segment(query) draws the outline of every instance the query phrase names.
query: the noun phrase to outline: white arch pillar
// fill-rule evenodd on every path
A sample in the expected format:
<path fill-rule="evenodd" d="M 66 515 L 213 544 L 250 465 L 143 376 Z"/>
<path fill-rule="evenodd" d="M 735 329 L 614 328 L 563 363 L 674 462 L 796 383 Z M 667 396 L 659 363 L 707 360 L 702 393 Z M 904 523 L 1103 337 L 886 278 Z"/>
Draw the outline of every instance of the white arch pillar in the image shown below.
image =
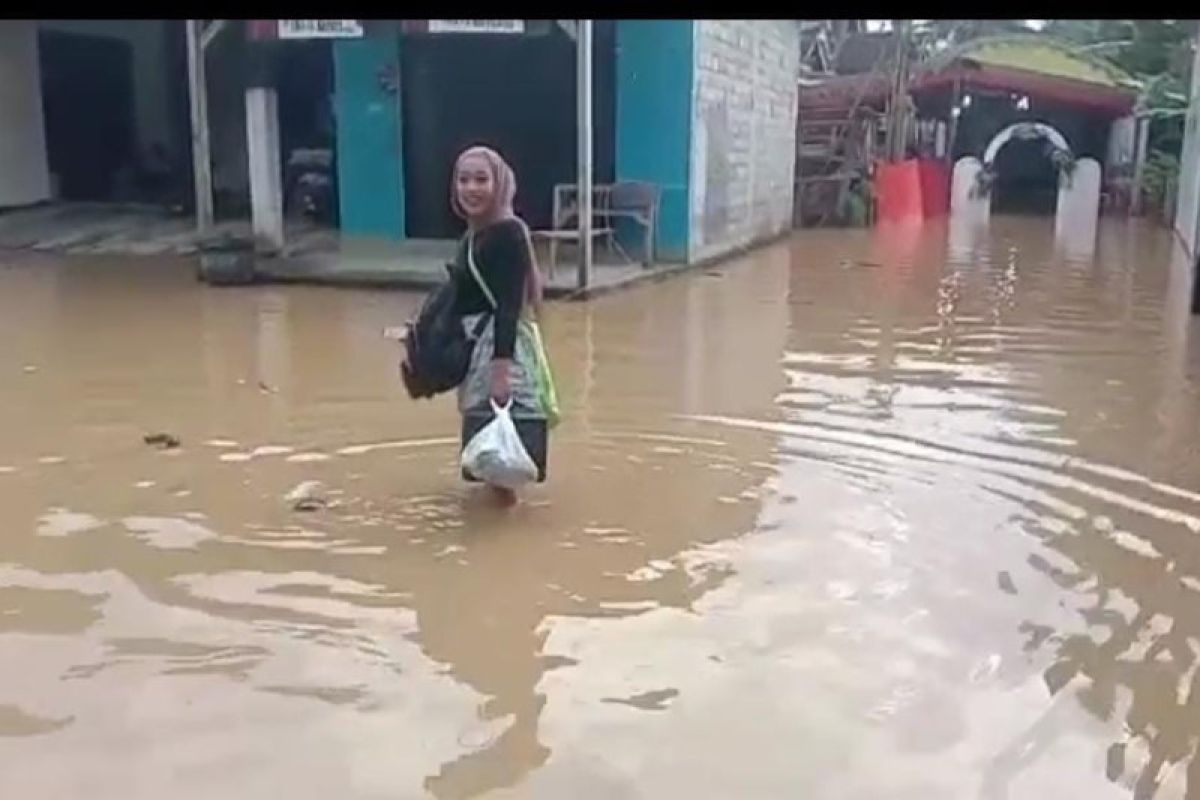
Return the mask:
<path fill-rule="evenodd" d="M 1066 254 L 1082 259 L 1088 259 L 1094 254 L 1098 226 L 1101 183 L 1101 166 L 1094 158 L 1083 158 L 1076 161 L 1071 176 L 1060 177 L 1055 223 L 1055 237 L 1060 247 Z"/>

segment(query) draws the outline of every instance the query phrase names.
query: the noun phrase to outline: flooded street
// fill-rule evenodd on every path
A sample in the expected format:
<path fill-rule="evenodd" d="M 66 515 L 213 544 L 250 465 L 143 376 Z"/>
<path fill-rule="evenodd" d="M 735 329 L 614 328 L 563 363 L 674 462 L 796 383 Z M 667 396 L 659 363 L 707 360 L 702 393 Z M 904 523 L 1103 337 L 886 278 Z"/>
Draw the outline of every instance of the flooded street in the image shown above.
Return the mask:
<path fill-rule="evenodd" d="M 497 512 L 457 479 L 454 401 L 409 402 L 397 375 L 398 346 L 380 335 L 416 309 L 417 295 L 300 288 L 205 289 L 179 263 L 0 256 L 0 798 L 605 798 L 888 800 L 1200 798 L 1200 338 L 1200 324 L 1189 321 L 1189 274 L 1165 230 L 1106 222 L 1094 258 L 1056 256 L 1052 219 L 998 219 L 986 241 L 948 246 L 946 231 L 810 231 L 737 262 L 584 304 L 552 304 L 544 325 L 567 417 L 551 444 L 550 480 L 513 513 Z M 321 481 L 327 508 L 301 514 L 284 498 L 303 481 Z M 180 448 L 157 449 L 142 439 L 157 432 L 178 437 Z"/>

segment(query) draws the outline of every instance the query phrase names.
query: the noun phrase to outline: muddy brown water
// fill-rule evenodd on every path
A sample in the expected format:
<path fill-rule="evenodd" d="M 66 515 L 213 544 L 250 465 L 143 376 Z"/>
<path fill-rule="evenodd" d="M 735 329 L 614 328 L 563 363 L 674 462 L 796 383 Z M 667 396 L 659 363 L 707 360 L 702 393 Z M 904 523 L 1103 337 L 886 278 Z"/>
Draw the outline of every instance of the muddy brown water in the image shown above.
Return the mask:
<path fill-rule="evenodd" d="M 948 247 L 946 230 L 808 233 L 730 265 L 580 305 L 552 305 L 545 326 L 568 416 L 552 443 L 551 481 L 512 513 L 497 512 L 457 482 L 452 402 L 410 403 L 396 377 L 396 345 L 380 335 L 416 307 L 413 295 L 295 288 L 202 289 L 178 263 L 0 257 L 0 796 L 7 798 L 821 798 L 1200 798 L 1200 330 L 1187 315 L 1187 267 L 1166 233 L 1142 225 L 1104 224 L 1094 258 L 1060 256 L 1048 220 L 996 219 L 986 240 Z M 323 482 L 327 509 L 297 514 L 284 495 L 310 479 Z M 147 433 L 176 435 L 180 448 L 147 447 Z"/>

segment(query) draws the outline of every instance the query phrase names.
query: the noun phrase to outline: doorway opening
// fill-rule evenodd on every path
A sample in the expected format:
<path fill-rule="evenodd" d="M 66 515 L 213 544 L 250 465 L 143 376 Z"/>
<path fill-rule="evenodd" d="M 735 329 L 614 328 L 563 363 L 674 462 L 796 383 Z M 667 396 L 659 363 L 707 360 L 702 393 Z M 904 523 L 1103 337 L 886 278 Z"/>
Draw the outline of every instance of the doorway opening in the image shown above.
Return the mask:
<path fill-rule="evenodd" d="M 47 155 L 51 178 L 52 195 L 58 199 L 76 201 L 108 201 L 116 199 L 118 171 L 133 157 L 136 147 L 134 127 L 133 48 L 128 41 L 102 36 L 42 29 L 39 33 L 39 52 Z"/>
<path fill-rule="evenodd" d="M 53 198 L 66 201 L 156 205 L 184 212 L 189 205 L 191 174 L 185 59 L 185 38 L 182 20 L 41 20 L 38 25 L 39 65 L 47 155 Z"/>
<path fill-rule="evenodd" d="M 550 228 L 555 184 L 576 182 L 576 53 L 574 40 L 557 25 L 547 25 L 543 33 L 515 35 L 493 34 L 406 34 L 401 50 L 404 168 L 406 191 L 406 227 L 410 238 L 457 238 L 463 226 L 449 207 L 450 180 L 454 157 L 469 145 L 484 144 L 497 149 L 513 167 L 518 179 L 516 210 L 533 228 Z M 612 182 L 615 174 L 615 21 L 594 22 L 594 155 L 596 183 Z"/>
<path fill-rule="evenodd" d="M 1049 216 L 1056 214 L 1059 185 L 1057 168 L 1050 157 L 1047 140 L 1040 139 L 1015 139 L 1007 143 L 997 154 L 995 164 L 996 179 L 993 191 L 992 211 L 996 213 Z"/>
<path fill-rule="evenodd" d="M 277 76 L 277 91 L 285 214 L 294 219 L 306 219 L 319 225 L 337 227 L 338 209 L 336 169 L 336 129 L 334 117 L 334 74 L 332 46 L 330 40 L 287 41 L 281 48 Z"/>

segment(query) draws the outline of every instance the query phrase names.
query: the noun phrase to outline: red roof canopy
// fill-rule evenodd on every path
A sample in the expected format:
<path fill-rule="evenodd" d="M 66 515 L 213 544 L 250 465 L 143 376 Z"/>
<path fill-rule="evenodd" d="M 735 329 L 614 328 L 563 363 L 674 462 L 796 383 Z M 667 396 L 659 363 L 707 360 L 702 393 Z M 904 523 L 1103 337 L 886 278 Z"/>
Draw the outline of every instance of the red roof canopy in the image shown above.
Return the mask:
<path fill-rule="evenodd" d="M 970 65 L 959 63 L 945 70 L 922 74 L 915 79 L 912 89 L 915 94 L 951 87 L 958 80 L 964 88 L 975 86 L 1017 92 L 1035 98 L 1117 117 L 1131 113 L 1137 96 L 1130 91 L 1077 80 L 1014 68 L 985 65 Z"/>

